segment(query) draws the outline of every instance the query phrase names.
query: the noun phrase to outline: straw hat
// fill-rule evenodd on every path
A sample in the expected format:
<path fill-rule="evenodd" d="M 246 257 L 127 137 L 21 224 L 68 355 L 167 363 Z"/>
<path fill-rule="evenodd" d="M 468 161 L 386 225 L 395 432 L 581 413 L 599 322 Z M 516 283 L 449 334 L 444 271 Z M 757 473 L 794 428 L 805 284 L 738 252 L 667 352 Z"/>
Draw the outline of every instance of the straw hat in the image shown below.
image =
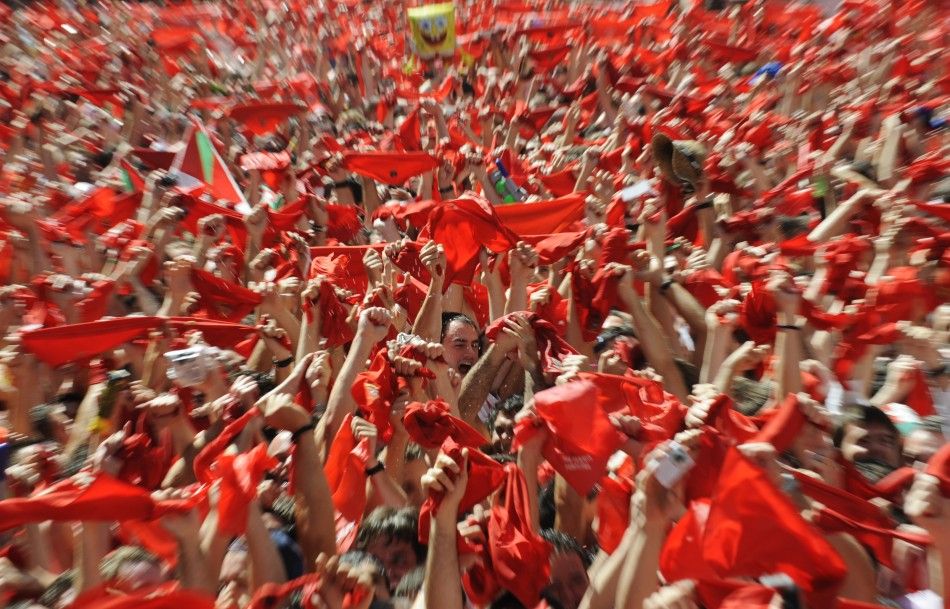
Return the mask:
<path fill-rule="evenodd" d="M 666 135 L 658 132 L 653 138 L 651 143 L 653 156 L 663 176 L 669 181 L 675 184 L 688 184 L 694 191 L 702 176 L 704 159 L 707 152 L 701 143 L 691 140 L 681 140 L 673 141 Z"/>

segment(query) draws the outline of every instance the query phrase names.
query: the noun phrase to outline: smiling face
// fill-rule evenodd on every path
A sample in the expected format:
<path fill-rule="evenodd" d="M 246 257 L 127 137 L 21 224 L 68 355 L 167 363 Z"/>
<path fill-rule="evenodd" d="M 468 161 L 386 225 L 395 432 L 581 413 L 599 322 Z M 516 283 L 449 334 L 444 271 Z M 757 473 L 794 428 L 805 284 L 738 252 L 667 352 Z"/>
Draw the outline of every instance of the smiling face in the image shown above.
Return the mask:
<path fill-rule="evenodd" d="M 448 35 L 448 20 L 443 14 L 435 17 L 419 19 L 419 32 L 420 36 L 426 43 L 435 48 L 440 46 L 446 39 Z"/>

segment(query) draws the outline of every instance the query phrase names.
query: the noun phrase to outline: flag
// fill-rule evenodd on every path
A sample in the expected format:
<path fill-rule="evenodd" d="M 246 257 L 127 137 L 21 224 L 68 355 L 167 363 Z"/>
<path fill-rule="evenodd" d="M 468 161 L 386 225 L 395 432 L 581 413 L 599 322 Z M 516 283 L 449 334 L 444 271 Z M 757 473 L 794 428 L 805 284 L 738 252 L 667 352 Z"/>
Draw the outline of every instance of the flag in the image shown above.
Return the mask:
<path fill-rule="evenodd" d="M 186 146 L 178 153 L 171 167 L 172 173 L 183 174 L 204 182 L 207 186 L 210 193 L 217 199 L 223 199 L 235 204 L 237 210 L 247 215 L 251 210 L 225 163 L 214 147 L 209 135 L 202 124 L 196 121 L 190 128 L 186 137 Z"/>

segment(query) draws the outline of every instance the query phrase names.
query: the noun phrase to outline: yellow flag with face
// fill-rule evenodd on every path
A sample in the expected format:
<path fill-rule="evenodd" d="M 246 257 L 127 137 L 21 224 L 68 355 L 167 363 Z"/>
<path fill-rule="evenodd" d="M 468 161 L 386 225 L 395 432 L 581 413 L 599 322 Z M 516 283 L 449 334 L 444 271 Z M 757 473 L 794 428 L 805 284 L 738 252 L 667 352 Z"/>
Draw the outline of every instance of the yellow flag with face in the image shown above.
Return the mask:
<path fill-rule="evenodd" d="M 431 58 L 437 56 L 450 57 L 454 55 L 456 43 L 455 20 L 455 8 L 452 2 L 408 8 L 407 13 L 414 46 L 416 54 L 422 58 Z"/>

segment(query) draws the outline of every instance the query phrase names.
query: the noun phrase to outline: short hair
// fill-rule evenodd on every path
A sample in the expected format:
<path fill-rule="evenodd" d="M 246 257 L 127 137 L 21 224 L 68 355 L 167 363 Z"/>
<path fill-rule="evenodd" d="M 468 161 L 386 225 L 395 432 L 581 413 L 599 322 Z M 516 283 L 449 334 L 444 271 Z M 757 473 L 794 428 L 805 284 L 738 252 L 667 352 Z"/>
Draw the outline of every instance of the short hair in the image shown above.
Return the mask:
<path fill-rule="evenodd" d="M 242 377 L 248 377 L 255 381 L 258 387 L 259 395 L 263 396 L 270 392 L 277 386 L 273 374 L 246 369 L 240 369 L 229 375 L 229 380 L 232 382 Z"/>
<path fill-rule="evenodd" d="M 556 509 L 554 495 L 554 491 L 555 483 L 553 479 L 546 484 L 540 487 L 538 493 L 539 519 L 539 524 L 542 529 L 549 529 L 554 527 L 556 516 Z"/>
<path fill-rule="evenodd" d="M 551 528 L 541 529 L 541 537 L 548 541 L 555 553 L 574 553 L 579 557 L 586 570 L 592 563 L 592 556 L 575 538 L 561 531 Z"/>
<path fill-rule="evenodd" d="M 115 580 L 122 565 L 128 562 L 149 562 L 160 567 L 160 561 L 157 556 L 139 546 L 126 545 L 120 547 L 106 555 L 99 564 L 99 571 L 104 580 Z"/>
<path fill-rule="evenodd" d="M 425 577 L 425 567 L 419 566 L 405 574 L 398 584 L 393 595 L 397 598 L 415 599 L 422 588 Z"/>
<path fill-rule="evenodd" d="M 855 405 L 846 407 L 833 434 L 833 446 L 840 449 L 846 429 L 850 425 L 855 425 L 865 427 L 876 425 L 885 427 L 898 437 L 901 435 L 897 427 L 884 411 L 877 407 L 872 405 Z"/>
<path fill-rule="evenodd" d="M 403 508 L 379 507 L 374 510 L 364 519 L 359 528 L 354 546 L 355 549 L 365 551 L 371 542 L 381 539 L 387 543 L 402 542 L 409 544 L 412 548 L 419 563 L 424 562 L 426 555 L 426 547 L 419 542 L 418 533 L 418 510 L 414 508 Z"/>
<path fill-rule="evenodd" d="M 441 327 L 440 337 L 443 341 L 450 324 L 456 321 L 469 325 L 478 333 L 480 333 L 480 329 L 475 321 L 463 313 L 457 312 L 442 312 Z"/>
<path fill-rule="evenodd" d="M 421 446 L 414 442 L 409 442 L 406 446 L 404 453 L 404 459 L 406 463 L 416 460 L 423 460 L 425 457 L 425 452 Z"/>

